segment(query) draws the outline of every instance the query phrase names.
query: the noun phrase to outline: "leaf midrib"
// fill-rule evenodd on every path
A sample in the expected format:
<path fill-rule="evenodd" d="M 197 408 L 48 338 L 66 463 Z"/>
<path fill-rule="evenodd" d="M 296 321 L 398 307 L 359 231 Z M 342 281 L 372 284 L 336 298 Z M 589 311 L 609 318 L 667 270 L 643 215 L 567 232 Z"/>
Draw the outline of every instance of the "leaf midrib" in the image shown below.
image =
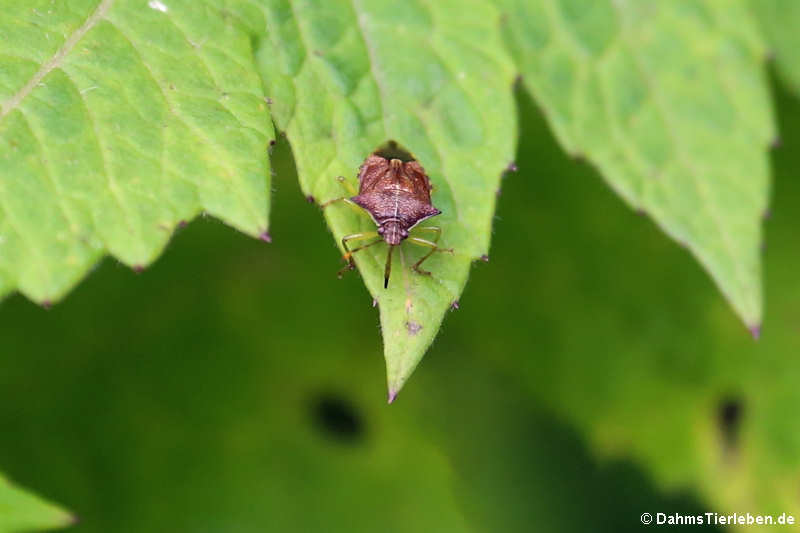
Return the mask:
<path fill-rule="evenodd" d="M 64 59 L 85 34 L 93 28 L 105 15 L 112 5 L 114 0 L 102 0 L 81 26 L 70 35 L 59 50 L 46 62 L 39 69 L 24 86 L 0 107 L 0 120 L 2 119 L 12 111 L 18 108 L 21 103 L 42 80 L 54 69 L 59 67 L 62 63 Z"/>

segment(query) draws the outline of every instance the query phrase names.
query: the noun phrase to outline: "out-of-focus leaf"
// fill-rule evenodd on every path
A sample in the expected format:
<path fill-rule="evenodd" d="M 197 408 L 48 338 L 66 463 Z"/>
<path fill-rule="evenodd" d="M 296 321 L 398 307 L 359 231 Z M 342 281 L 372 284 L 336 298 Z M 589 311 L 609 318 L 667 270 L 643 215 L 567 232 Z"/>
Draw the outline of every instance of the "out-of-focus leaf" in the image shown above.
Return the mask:
<path fill-rule="evenodd" d="M 537 273 L 561 269 L 565 255 L 552 248 L 556 242 L 579 258 L 584 247 L 597 259 L 597 242 L 564 238 L 594 221 L 598 211 L 617 221 L 631 217 L 596 181 L 586 189 L 565 225 L 552 187 L 569 197 L 576 175 L 543 188 L 536 180 L 533 153 L 501 202 L 511 209 L 527 201 L 547 228 L 525 236 L 511 233 L 499 238 L 498 269 L 481 268 L 473 275 L 487 282 L 474 287 L 437 344 L 438 350 L 392 408 L 375 401 L 383 395 L 383 360 L 370 349 L 381 339 L 378 327 L 359 328 L 374 313 L 355 276 L 338 283 L 318 274 L 319 264 L 335 256 L 315 207 L 303 201 L 282 142 L 271 158 L 277 170 L 273 228 L 284 228 L 273 247 L 263 247 L 208 220 L 185 229 L 159 264 L 138 277 L 107 262 L 65 303 L 45 313 L 16 296 L 0 309 L 0 334 L 8 350 L 0 353 L 0 425 L 16 438 L 0 440 L 0 454 L 18 478 L 46 480 L 41 489 L 52 495 L 67 494 L 82 519 L 76 533 L 137 533 L 148 531 L 387 533 L 536 533 L 602 531 L 617 533 L 640 531 L 639 515 L 645 510 L 691 511 L 708 508 L 689 494 L 662 494 L 646 470 L 623 458 L 609 463 L 594 456 L 584 433 L 550 413 L 519 379 L 548 358 L 568 358 L 549 339 L 569 326 L 572 311 L 585 329 L 585 311 L 553 296 L 567 276 L 536 280 L 531 288 L 512 290 L 508 276 L 532 268 L 527 259 L 513 252 L 519 242 L 541 241 L 546 248 L 534 249 Z M 547 170 L 573 168 L 550 142 L 534 155 L 562 163 Z M 292 301 L 299 294 L 313 294 L 319 305 L 264 305 L 264 301 Z M 497 222 L 515 230 L 524 226 L 525 213 L 513 210 Z M 546 298 L 517 300 L 551 282 L 556 284 Z M 594 338 L 577 335 L 571 348 L 597 346 Z M 19 404 L 10 400 L 28 393 L 32 382 L 37 384 L 37 397 Z M 650 225 L 640 225 L 665 248 L 672 249 Z M 674 264 L 697 268 L 673 249 Z M 524 130 L 528 135 L 548 135 L 542 125 Z M 501 356 L 516 361 L 510 368 L 497 368 Z M 615 298 L 637 305 L 639 297 L 616 294 Z M 512 313 L 523 317 L 526 327 L 507 319 Z M 531 308 L 552 318 L 532 320 Z M 490 328 L 501 336 L 490 338 L 478 326 Z M 708 295 L 711 285 L 696 272 Z M 665 292 L 644 282 L 657 295 Z M 348 312 L 331 313 L 333 305 Z"/>
<path fill-rule="evenodd" d="M 73 522 L 74 518 L 65 510 L 33 494 L 14 485 L 0 473 L 0 533 L 16 533 L 35 530 L 50 529 L 67 526 Z"/>
<path fill-rule="evenodd" d="M 779 72 L 782 77 L 796 93 L 800 95 L 800 36 L 797 31 L 800 26 L 800 3 L 792 1 L 776 0 L 751 0 L 750 5 L 758 20 L 764 37 L 770 48 L 770 55 L 773 56 Z"/>
<path fill-rule="evenodd" d="M 550 1 L 498 0 L 505 10 L 504 36 L 523 74 L 524 83 L 539 103 L 562 146 L 572 155 L 585 157 L 595 165 L 612 188 L 633 207 L 649 214 L 666 233 L 690 250 L 709 273 L 745 323 L 757 335 L 762 317 L 760 245 L 762 241 L 761 220 L 767 205 L 769 169 L 766 149 L 774 136 L 768 92 L 762 65 L 766 52 L 743 2 L 694 0 L 682 2 L 554 0 Z"/>
<path fill-rule="evenodd" d="M 499 31 L 499 12 L 489 3 L 475 0 L 468 2 L 391 2 L 387 0 L 309 1 L 263 0 L 269 37 L 262 41 L 258 56 L 276 123 L 285 131 L 291 143 L 303 192 L 320 202 L 351 194 L 334 180 L 341 174 L 355 187 L 359 165 L 377 147 L 392 138 L 411 151 L 424 167 L 434 184 L 433 203 L 444 212 L 428 224 L 442 226 L 441 246 L 455 249 L 454 255 L 434 254 L 425 265 L 433 277 L 424 277 L 412 272 L 409 266 L 428 250 L 405 243 L 395 258 L 390 288 L 382 287 L 386 249 L 383 243 L 356 254 L 356 262 L 368 289 L 379 304 L 390 399 L 399 391 L 434 338 L 448 309 L 459 297 L 466 282 L 471 262 L 488 252 L 496 190 L 502 172 L 512 158 L 515 145 L 515 112 L 510 92 L 514 71 L 504 52 Z M 371 219 L 340 204 L 328 207 L 324 214 L 337 242 L 345 235 L 375 229 Z M 328 266 L 332 277 L 338 265 Z"/>
<path fill-rule="evenodd" d="M 800 402 L 800 381 L 798 318 L 800 249 L 797 245 L 800 186 L 796 171 L 800 149 L 800 105 L 780 91 L 778 108 L 784 145 L 773 154 L 777 188 L 771 218 L 765 223 L 768 237 L 765 254 L 767 321 L 761 341 L 754 343 L 696 263 L 649 224 L 643 224 L 600 183 L 598 173 L 553 152 L 558 145 L 543 134 L 547 125 L 537 122 L 538 109 L 526 98 L 521 98 L 520 176 L 527 178 L 534 172 L 561 178 L 540 183 L 510 178 L 504 185 L 493 247 L 493 268 L 476 271 L 473 287 L 441 344 L 443 352 L 456 361 L 474 352 L 504 368 L 510 388 L 517 379 L 525 383 L 536 404 L 577 430 L 599 462 L 632 459 L 660 489 L 669 493 L 695 492 L 703 501 L 702 511 L 800 515 L 797 492 L 800 481 L 800 427 L 793 414 Z M 769 531 L 776 526 L 744 525 L 741 531 Z M 525 260 L 515 254 L 520 247 L 533 250 Z M 481 334 L 476 323 L 493 330 L 491 338 Z M 526 275 L 530 281 L 522 288 L 514 281 Z"/>
<path fill-rule="evenodd" d="M 263 235 L 267 230 L 269 169 L 266 146 L 273 135 L 266 103 L 252 61 L 249 27 L 232 13 L 238 2 L 95 0 L 18 2 L 0 0 L 0 295 L 16 288 L 36 302 L 51 302 L 63 296 L 106 251 L 129 266 L 139 268 L 151 262 L 162 250 L 177 225 L 204 210 L 252 236 Z"/>

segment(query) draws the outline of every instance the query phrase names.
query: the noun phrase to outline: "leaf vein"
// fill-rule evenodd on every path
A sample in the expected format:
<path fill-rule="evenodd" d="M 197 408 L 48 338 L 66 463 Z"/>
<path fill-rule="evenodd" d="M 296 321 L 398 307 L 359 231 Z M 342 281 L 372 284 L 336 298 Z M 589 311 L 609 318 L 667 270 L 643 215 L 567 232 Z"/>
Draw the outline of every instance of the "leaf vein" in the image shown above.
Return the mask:
<path fill-rule="evenodd" d="M 158 88 L 171 115 L 193 132 L 196 138 L 208 146 L 213 146 L 215 143 L 199 128 L 190 121 L 185 119 L 179 115 L 171 104 L 167 92 L 160 82 L 148 63 L 142 57 L 140 52 L 134 44 L 133 40 L 120 28 L 115 26 L 117 30 L 128 42 L 136 54 L 139 60 L 153 82 Z M 251 204 L 249 200 L 238 187 L 234 187 L 234 193 L 239 197 L 246 209 L 248 209 L 256 220 L 260 218 L 257 208 Z M 237 174 L 232 167 L 222 159 L 217 161 L 227 170 L 230 176 L 234 176 Z M 172 24 L 188 42 L 188 37 L 179 26 Z M 208 72 L 208 66 L 203 56 L 198 56 Z M 206 97 L 205 99 L 216 101 Z M 259 133 L 259 137 L 264 135 Z M 239 122 L 234 115 L 234 118 Z"/>
<path fill-rule="evenodd" d="M 0 120 L 12 111 L 18 107 L 21 103 L 42 80 L 54 69 L 60 67 L 64 59 L 85 34 L 93 28 L 105 15 L 112 4 L 114 0 L 102 0 L 98 6 L 90 15 L 81 27 L 80 27 L 69 37 L 58 51 L 54 55 L 51 59 L 44 63 L 41 67 L 23 87 L 0 107 Z"/>

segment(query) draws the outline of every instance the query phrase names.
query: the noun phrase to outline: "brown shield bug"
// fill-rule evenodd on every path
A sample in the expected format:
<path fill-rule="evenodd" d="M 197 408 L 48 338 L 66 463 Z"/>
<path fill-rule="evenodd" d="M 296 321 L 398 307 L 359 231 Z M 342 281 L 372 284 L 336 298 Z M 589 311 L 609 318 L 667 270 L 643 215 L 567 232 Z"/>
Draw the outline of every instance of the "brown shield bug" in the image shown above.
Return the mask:
<path fill-rule="evenodd" d="M 429 248 L 428 253 L 421 257 L 412 267 L 415 272 L 425 275 L 432 274 L 420 268 L 421 264 L 437 250 L 453 253 L 453 249 L 443 249 L 437 244 L 442 232 L 439 226 L 416 227 L 420 222 L 442 213 L 431 202 L 432 185 L 421 164 L 408 152 L 399 147 L 396 142 L 391 141 L 368 156 L 360 167 L 358 177 L 359 187 L 358 194 L 342 175 L 336 179 L 350 190 L 355 196 L 335 198 L 320 205 L 324 208 L 336 202 L 344 202 L 369 215 L 378 227 L 376 231 L 363 232 L 347 235 L 342 240 L 347 264 L 339 273 L 339 277 L 346 270 L 355 268 L 352 254 L 383 241 L 388 245 L 383 287 L 387 288 L 391 271 L 391 259 L 394 248 L 406 240 L 417 245 Z M 350 241 L 377 239 L 351 250 L 347 245 Z M 409 234 L 413 228 L 418 232 L 429 232 L 434 235 L 431 240 Z"/>

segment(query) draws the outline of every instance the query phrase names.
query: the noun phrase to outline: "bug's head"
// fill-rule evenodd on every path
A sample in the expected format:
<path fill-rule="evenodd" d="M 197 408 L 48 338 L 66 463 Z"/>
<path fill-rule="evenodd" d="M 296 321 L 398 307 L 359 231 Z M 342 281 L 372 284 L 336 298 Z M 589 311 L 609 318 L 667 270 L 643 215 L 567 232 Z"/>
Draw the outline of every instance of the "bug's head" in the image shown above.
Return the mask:
<path fill-rule="evenodd" d="M 399 221 L 390 220 L 385 222 L 378 228 L 378 232 L 383 238 L 388 245 L 393 246 L 400 244 L 404 239 L 408 237 L 408 232 Z"/>

